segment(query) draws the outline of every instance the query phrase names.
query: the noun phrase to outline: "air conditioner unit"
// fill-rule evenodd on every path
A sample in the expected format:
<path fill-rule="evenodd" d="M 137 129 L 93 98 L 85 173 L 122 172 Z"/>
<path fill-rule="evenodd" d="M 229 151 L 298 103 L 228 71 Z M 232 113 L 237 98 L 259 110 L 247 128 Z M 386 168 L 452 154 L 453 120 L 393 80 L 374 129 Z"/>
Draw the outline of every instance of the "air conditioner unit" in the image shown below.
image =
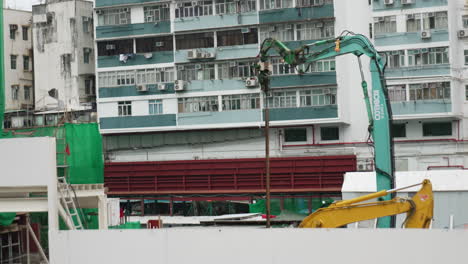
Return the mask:
<path fill-rule="evenodd" d="M 100 15 L 104 12 L 101 10 L 96 10 L 96 14 L 99 15 Z"/>
<path fill-rule="evenodd" d="M 157 89 L 161 91 L 167 90 L 166 89 L 166 84 L 158 84 Z"/>
<path fill-rule="evenodd" d="M 216 54 L 212 52 L 205 52 L 203 57 L 206 58 L 215 58 L 216 56 Z"/>
<path fill-rule="evenodd" d="M 428 53 L 429 51 L 429 49 L 427 48 L 421 48 L 420 52 L 423 53 Z"/>
<path fill-rule="evenodd" d="M 201 70 L 202 69 L 202 65 L 200 64 L 195 64 L 195 69 L 197 70 Z"/>
<path fill-rule="evenodd" d="M 158 47 L 163 47 L 164 46 L 164 42 L 163 42 L 157 41 L 159 42 L 155 42 L 155 46 Z"/>
<path fill-rule="evenodd" d="M 250 77 L 246 79 L 245 83 L 246 87 L 250 88 L 255 87 L 257 87 L 258 83 L 257 79 L 254 77 Z"/>
<path fill-rule="evenodd" d="M 430 17 L 434 17 L 435 16 L 434 12 L 430 12 L 426 14 L 428 15 L 426 16 Z"/>
<path fill-rule="evenodd" d="M 322 22 L 319 22 L 315 23 L 315 25 L 316 28 L 320 28 L 324 27 L 324 23 Z"/>
<path fill-rule="evenodd" d="M 163 4 L 159 7 L 164 8 L 169 8 L 169 4 L 167 3 Z"/>
<path fill-rule="evenodd" d="M 18 25 L 10 25 L 10 30 L 17 30 L 18 29 Z"/>
<path fill-rule="evenodd" d="M 275 32 L 277 29 L 277 27 L 275 26 L 270 26 L 269 29 L 270 32 Z"/>
<path fill-rule="evenodd" d="M 138 92 L 144 92 L 148 91 L 148 88 L 146 84 L 139 84 L 141 85 L 137 85 L 136 88 Z"/>
<path fill-rule="evenodd" d="M 320 6 L 324 5 L 324 0 L 315 0 L 314 2 L 314 6 Z"/>
<path fill-rule="evenodd" d="M 122 11 L 125 12 L 129 12 L 130 10 L 130 8 L 126 7 L 127 8 L 122 8 Z"/>
<path fill-rule="evenodd" d="M 457 33 L 458 38 L 467 38 L 468 36 L 468 29 L 462 29 L 464 30 L 459 30 Z"/>
<path fill-rule="evenodd" d="M 385 20 L 385 18 L 383 17 L 379 17 L 376 19 L 380 22 L 386 21 Z"/>
<path fill-rule="evenodd" d="M 180 80 L 175 80 L 174 83 L 174 90 L 177 91 L 182 91 L 184 90 L 186 85 L 185 82 L 186 81 Z"/>
<path fill-rule="evenodd" d="M 242 28 L 241 31 L 241 33 L 250 33 L 250 28 Z"/>
<path fill-rule="evenodd" d="M 177 68 L 177 70 L 184 70 L 184 65 L 178 65 Z"/>
<path fill-rule="evenodd" d="M 331 94 L 331 90 L 329 89 L 323 89 L 323 93 L 326 94 Z"/>
<path fill-rule="evenodd" d="M 387 5 L 392 5 L 394 2 L 394 0 L 384 0 L 384 4 Z"/>
<path fill-rule="evenodd" d="M 192 1 L 191 4 L 193 6 L 198 6 L 198 2 L 196 1 Z"/>
<path fill-rule="evenodd" d="M 184 4 L 182 3 L 178 3 L 177 2 L 176 7 L 179 8 L 183 7 Z"/>
<path fill-rule="evenodd" d="M 198 53 L 196 49 L 191 49 L 193 50 L 188 50 L 187 54 L 187 58 L 190 59 L 194 59 L 198 58 L 198 54 L 197 56 Z"/>
<path fill-rule="evenodd" d="M 401 0 L 402 5 L 413 4 L 413 0 Z"/>
<path fill-rule="evenodd" d="M 286 24 L 285 27 L 286 31 L 287 30 L 293 29 L 293 25 L 291 24 Z"/>
<path fill-rule="evenodd" d="M 229 64 L 230 67 L 236 67 L 237 66 L 237 62 L 235 61 L 230 61 Z"/>
<path fill-rule="evenodd" d="M 423 39 L 427 39 L 431 38 L 431 31 L 427 30 L 425 30 L 426 31 L 422 31 L 420 34 L 420 37 Z"/>
<path fill-rule="evenodd" d="M 414 14 L 408 14 L 407 16 L 407 20 L 411 20 L 416 18 L 415 17 Z"/>
<path fill-rule="evenodd" d="M 106 46 L 106 50 L 115 50 L 116 48 L 115 44 L 107 44 Z"/>
<path fill-rule="evenodd" d="M 83 17 L 83 21 L 85 22 L 89 22 L 90 20 L 90 18 L 88 17 Z"/>

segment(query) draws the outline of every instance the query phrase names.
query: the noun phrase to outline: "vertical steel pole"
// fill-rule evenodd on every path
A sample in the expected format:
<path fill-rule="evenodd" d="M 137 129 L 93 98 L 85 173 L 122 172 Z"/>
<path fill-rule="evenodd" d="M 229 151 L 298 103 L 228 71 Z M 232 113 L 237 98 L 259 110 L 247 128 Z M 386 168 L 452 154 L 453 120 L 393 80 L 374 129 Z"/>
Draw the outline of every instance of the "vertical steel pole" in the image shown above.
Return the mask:
<path fill-rule="evenodd" d="M 265 91 L 265 98 L 264 102 L 265 108 L 265 155 L 266 177 L 266 228 L 270 228 L 271 227 L 270 216 L 271 212 L 270 203 L 270 167 L 269 146 L 269 110 L 267 94 Z"/>

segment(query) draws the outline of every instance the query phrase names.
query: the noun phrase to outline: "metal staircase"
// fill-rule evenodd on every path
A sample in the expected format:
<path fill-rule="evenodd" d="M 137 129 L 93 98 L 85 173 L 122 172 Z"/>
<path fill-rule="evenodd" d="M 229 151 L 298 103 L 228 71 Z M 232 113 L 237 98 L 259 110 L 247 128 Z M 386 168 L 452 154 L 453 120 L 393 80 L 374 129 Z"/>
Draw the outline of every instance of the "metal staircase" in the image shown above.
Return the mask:
<path fill-rule="evenodd" d="M 58 177 L 58 189 L 60 196 L 60 201 L 63 208 L 68 219 L 71 220 L 70 225 L 71 223 L 74 229 L 84 229 L 81 220 L 78 209 L 75 204 L 74 194 L 71 188 L 70 183 L 69 185 L 64 177 Z"/>

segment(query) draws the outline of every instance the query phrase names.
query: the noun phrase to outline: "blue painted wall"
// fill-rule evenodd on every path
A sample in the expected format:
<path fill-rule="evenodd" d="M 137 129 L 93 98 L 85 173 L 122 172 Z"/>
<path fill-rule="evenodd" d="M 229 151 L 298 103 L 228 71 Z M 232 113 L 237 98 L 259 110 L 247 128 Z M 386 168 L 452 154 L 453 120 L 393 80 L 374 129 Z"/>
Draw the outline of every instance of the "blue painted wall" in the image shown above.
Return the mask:
<path fill-rule="evenodd" d="M 432 37 L 428 39 L 422 39 L 420 36 L 420 32 L 393 33 L 391 33 L 381 36 L 375 36 L 375 44 L 378 46 L 383 46 L 396 45 L 407 44 L 426 43 L 444 41 L 449 41 L 449 35 L 447 30 L 432 30 L 431 32 Z"/>
<path fill-rule="evenodd" d="M 99 98 L 107 98 L 118 97 L 135 96 L 156 95 L 173 94 L 175 93 L 174 88 L 174 83 L 166 83 L 166 90 L 162 91 L 158 90 L 156 84 L 148 84 L 148 92 L 138 92 L 135 86 L 127 86 L 113 87 L 99 88 Z"/>
<path fill-rule="evenodd" d="M 212 124 L 240 123 L 251 122 L 257 122 L 261 121 L 261 109 L 253 109 L 251 110 L 237 110 L 233 111 L 211 112 L 183 113 L 178 113 L 178 125 L 189 125 Z"/>
<path fill-rule="evenodd" d="M 258 23 L 257 12 L 248 12 L 250 13 L 234 14 L 215 15 L 209 16 L 190 17 L 182 18 L 176 18 L 174 21 L 174 31 L 184 31 L 206 29 L 213 28 L 228 27 L 244 25 L 252 25 Z"/>
<path fill-rule="evenodd" d="M 99 26 L 96 27 L 96 39 L 109 38 L 144 35 L 153 34 L 171 33 L 170 21 L 163 21 L 156 24 L 154 23 L 147 23 L 131 24 L 121 25 Z"/>
<path fill-rule="evenodd" d="M 133 4 L 148 3 L 153 2 L 158 3 L 156 2 L 161 2 L 164 0 L 95 0 L 95 7 L 100 7 L 111 6 L 127 4 Z M 168 1 L 166 0 L 165 0 L 166 2 Z"/>
<path fill-rule="evenodd" d="M 291 21 L 296 21 L 312 19 L 327 18 L 329 17 L 332 18 L 334 17 L 334 8 L 332 4 L 322 5 L 324 6 L 315 7 L 293 8 L 279 9 L 265 10 L 259 12 L 259 17 L 260 23 L 277 23 Z"/>
<path fill-rule="evenodd" d="M 151 127 L 172 126 L 176 125 L 176 114 L 166 114 L 164 115 L 158 115 L 136 116 L 109 117 L 100 118 L 100 128 L 103 129 L 134 128 L 143 127 Z"/>
<path fill-rule="evenodd" d="M 385 72 L 385 76 L 388 77 L 403 77 L 424 76 L 445 75 L 449 75 L 450 73 L 450 66 L 449 64 L 446 64 L 442 65 L 432 65 L 412 67 L 405 67 L 394 69 L 387 69 Z"/>
<path fill-rule="evenodd" d="M 452 112 L 452 105 L 450 100 L 423 100 L 421 101 L 394 102 L 391 104 L 393 115 L 402 115 L 419 114 L 442 113 L 447 113 Z"/>
<path fill-rule="evenodd" d="M 336 72 L 325 72 L 321 73 L 312 73 L 300 75 L 292 75 L 272 76 L 270 80 L 270 84 L 271 88 L 294 87 L 302 87 L 314 85 L 337 85 L 336 76 Z"/>
<path fill-rule="evenodd" d="M 330 105 L 328 106 L 311 107 L 289 108 L 280 108 L 270 109 L 270 120 L 273 121 L 294 120 L 311 119 L 338 118 L 338 107 L 335 105 Z"/>
<path fill-rule="evenodd" d="M 394 4 L 390 5 L 385 5 L 383 0 L 374 1 L 376 0 L 372 1 L 373 5 L 373 10 L 376 11 L 381 11 L 399 9 L 423 8 L 425 7 L 446 6 L 447 4 L 447 0 L 416 0 L 412 1 L 415 3 L 406 5 L 402 5 L 400 0 L 394 0 Z"/>
<path fill-rule="evenodd" d="M 169 63 L 174 62 L 174 51 L 161 51 L 159 52 L 152 52 L 153 56 L 150 58 L 145 58 L 144 54 L 135 54 L 135 56 L 129 59 L 125 62 L 120 61 L 118 55 L 112 56 L 98 56 L 98 68 L 115 67 L 129 66 L 142 65 L 150 64 L 165 63 Z"/>

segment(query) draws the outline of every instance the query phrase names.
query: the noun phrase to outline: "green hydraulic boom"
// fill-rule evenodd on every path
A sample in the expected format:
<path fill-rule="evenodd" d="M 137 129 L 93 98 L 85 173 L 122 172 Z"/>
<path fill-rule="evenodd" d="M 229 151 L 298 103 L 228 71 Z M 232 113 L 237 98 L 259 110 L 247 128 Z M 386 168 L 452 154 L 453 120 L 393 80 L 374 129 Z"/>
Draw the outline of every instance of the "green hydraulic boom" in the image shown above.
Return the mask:
<path fill-rule="evenodd" d="M 335 57 L 347 54 L 354 54 L 358 59 L 362 80 L 361 85 L 363 93 L 369 121 L 368 131 L 372 138 L 375 151 L 374 158 L 377 181 L 377 191 L 394 188 L 393 171 L 394 173 L 393 146 L 393 142 L 391 134 L 392 114 L 384 77 L 385 64 L 380 56 L 370 41 L 363 35 L 346 32 L 346 34 L 336 38 L 323 40 L 311 43 L 293 50 L 289 49 L 285 44 L 277 40 L 271 38 L 265 39 L 261 46 L 259 55 L 260 61 L 258 72 L 258 79 L 263 91 L 269 90 L 269 79 L 270 73 L 268 66 L 269 50 L 273 49 L 277 51 L 283 59 L 285 63 L 295 66 L 303 64 L 309 64 L 316 61 Z M 372 88 L 369 96 L 367 82 L 365 81 L 360 58 L 363 54 L 370 58 L 370 66 L 372 81 Z M 384 217 L 379 220 L 378 226 L 384 228 L 393 226 L 391 217 Z M 391 200 L 390 195 L 385 195 L 381 200 Z"/>

